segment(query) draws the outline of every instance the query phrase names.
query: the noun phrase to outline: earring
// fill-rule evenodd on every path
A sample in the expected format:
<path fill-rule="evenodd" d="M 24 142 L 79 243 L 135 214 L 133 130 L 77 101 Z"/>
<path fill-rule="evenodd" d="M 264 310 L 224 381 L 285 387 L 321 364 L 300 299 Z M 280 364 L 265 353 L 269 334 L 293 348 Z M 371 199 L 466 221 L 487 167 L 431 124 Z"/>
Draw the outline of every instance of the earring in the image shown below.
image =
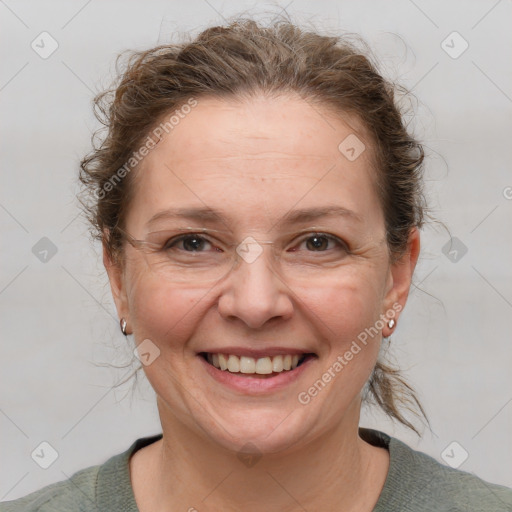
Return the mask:
<path fill-rule="evenodd" d="M 127 336 L 127 329 L 126 331 L 127 323 L 126 321 L 123 317 L 120 321 L 120 325 L 121 331 L 123 334 L 123 335 Z"/>
<path fill-rule="evenodd" d="M 389 329 L 393 329 L 393 327 L 394 327 L 396 323 L 394 319 L 390 319 L 387 324 Z"/>

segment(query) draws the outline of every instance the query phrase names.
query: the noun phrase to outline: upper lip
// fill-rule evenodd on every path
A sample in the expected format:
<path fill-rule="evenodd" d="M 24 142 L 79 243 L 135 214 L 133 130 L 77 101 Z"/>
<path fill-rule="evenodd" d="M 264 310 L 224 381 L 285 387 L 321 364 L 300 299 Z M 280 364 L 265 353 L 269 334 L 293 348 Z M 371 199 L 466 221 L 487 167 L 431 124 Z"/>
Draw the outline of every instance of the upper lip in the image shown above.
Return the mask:
<path fill-rule="evenodd" d="M 256 349 L 238 346 L 230 346 L 228 347 L 210 348 L 207 350 L 201 351 L 198 353 L 205 353 L 220 354 L 235 355 L 239 357 L 245 356 L 246 357 L 251 357 L 256 359 L 268 356 L 287 355 L 296 355 L 315 354 L 312 350 L 296 348 L 277 347 L 275 346 L 262 349 Z"/>

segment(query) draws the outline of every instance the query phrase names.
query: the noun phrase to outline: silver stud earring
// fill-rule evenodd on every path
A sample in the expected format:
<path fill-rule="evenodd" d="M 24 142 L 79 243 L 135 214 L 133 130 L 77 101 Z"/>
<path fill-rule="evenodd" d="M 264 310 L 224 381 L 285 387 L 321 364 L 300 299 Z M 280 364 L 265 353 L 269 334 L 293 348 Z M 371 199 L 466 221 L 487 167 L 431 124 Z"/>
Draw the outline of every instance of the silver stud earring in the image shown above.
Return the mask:
<path fill-rule="evenodd" d="M 394 319 L 390 319 L 387 324 L 389 329 L 393 329 L 393 327 L 394 327 L 396 323 Z"/>
<path fill-rule="evenodd" d="M 120 325 L 121 331 L 123 334 L 123 335 L 127 336 L 127 329 L 126 331 L 127 323 L 126 321 L 123 317 L 120 321 Z"/>

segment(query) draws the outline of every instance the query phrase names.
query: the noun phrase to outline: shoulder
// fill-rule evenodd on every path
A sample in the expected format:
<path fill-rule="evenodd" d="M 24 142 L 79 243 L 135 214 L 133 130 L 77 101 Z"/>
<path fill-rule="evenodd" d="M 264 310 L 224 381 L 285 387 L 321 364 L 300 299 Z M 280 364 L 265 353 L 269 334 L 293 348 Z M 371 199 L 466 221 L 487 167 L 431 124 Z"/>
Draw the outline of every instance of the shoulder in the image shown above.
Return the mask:
<path fill-rule="evenodd" d="M 100 511 L 117 512 L 137 512 L 137 508 L 130 479 L 129 462 L 130 457 L 140 449 L 153 443 L 162 438 L 162 434 L 137 439 L 125 452 L 110 457 L 105 463 L 83 469 L 73 474 L 69 479 L 52 484 L 16 500 L 0 503 L 0 512 L 96 512 Z"/>
<path fill-rule="evenodd" d="M 387 445 L 390 453 L 390 466 L 385 484 L 374 512 L 429 512 L 433 510 L 440 512 L 512 512 L 512 489 L 488 482 L 471 473 L 444 465 L 425 453 L 415 450 L 399 440 L 381 432 L 373 431 Z"/>
<path fill-rule="evenodd" d="M 478 511 L 512 511 L 512 489 L 485 481 L 474 474 L 447 466 L 442 464 L 426 454 L 409 448 L 411 455 L 413 474 L 419 478 L 420 485 L 416 486 L 419 499 L 425 498 L 433 502 L 437 501 L 441 504 L 450 505 L 453 510 L 465 510 L 469 512 Z"/>
<path fill-rule="evenodd" d="M 396 453 L 400 467 L 395 475 L 401 478 L 402 484 L 394 482 L 401 490 L 402 497 L 406 502 L 413 503 L 415 508 L 403 509 L 414 511 L 432 510 L 433 505 L 437 511 L 494 512 L 512 512 L 512 489 L 502 486 L 490 483 L 471 473 L 450 467 L 442 464 L 427 454 L 413 449 L 397 439 L 393 439 L 390 444 Z"/>
<path fill-rule="evenodd" d="M 77 472 L 67 480 L 61 481 L 47 486 L 16 500 L 0 503 L 0 512 L 83 512 L 96 510 L 95 503 L 95 493 L 97 480 L 100 466 L 92 466 Z"/>

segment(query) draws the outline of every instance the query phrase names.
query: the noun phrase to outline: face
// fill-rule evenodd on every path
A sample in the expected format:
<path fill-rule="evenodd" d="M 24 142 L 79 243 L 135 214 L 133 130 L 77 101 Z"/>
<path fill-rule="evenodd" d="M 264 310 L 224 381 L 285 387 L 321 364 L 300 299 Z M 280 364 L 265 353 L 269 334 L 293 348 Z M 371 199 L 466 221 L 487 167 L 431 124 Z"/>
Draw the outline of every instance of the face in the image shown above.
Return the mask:
<path fill-rule="evenodd" d="M 137 345 L 145 340 L 151 354 L 159 354 L 144 370 L 157 395 L 163 430 L 172 425 L 185 426 L 188 431 L 234 451 L 250 441 L 263 453 L 297 449 L 343 423 L 359 420 L 360 393 L 376 362 L 384 328 L 383 315 L 398 317 L 398 311 L 404 306 L 419 248 L 417 231 L 411 233 L 409 252 L 399 261 L 390 266 L 382 209 L 375 188 L 375 176 L 371 166 L 372 147 L 355 119 L 337 116 L 292 94 L 275 98 L 257 97 L 242 101 L 203 98 L 143 160 L 134 181 L 135 193 L 125 224 L 126 231 L 136 239 L 155 242 L 151 253 L 126 244 L 124 269 L 119 269 L 104 255 L 119 316 L 125 318 Z M 367 148 L 355 160 L 344 155 L 337 146 L 354 131 Z M 233 264 L 212 282 L 201 279 L 197 261 L 208 261 L 211 266 L 230 260 Z M 171 209 L 207 209 L 214 217 L 160 215 L 150 223 L 155 215 Z M 180 270 L 168 264 L 170 260 L 191 261 Z M 245 258 L 233 248 L 242 246 L 257 258 Z M 184 230 L 201 235 L 175 240 Z M 250 245 L 237 246 L 249 237 Z M 291 362 L 293 369 L 279 370 Z"/>

